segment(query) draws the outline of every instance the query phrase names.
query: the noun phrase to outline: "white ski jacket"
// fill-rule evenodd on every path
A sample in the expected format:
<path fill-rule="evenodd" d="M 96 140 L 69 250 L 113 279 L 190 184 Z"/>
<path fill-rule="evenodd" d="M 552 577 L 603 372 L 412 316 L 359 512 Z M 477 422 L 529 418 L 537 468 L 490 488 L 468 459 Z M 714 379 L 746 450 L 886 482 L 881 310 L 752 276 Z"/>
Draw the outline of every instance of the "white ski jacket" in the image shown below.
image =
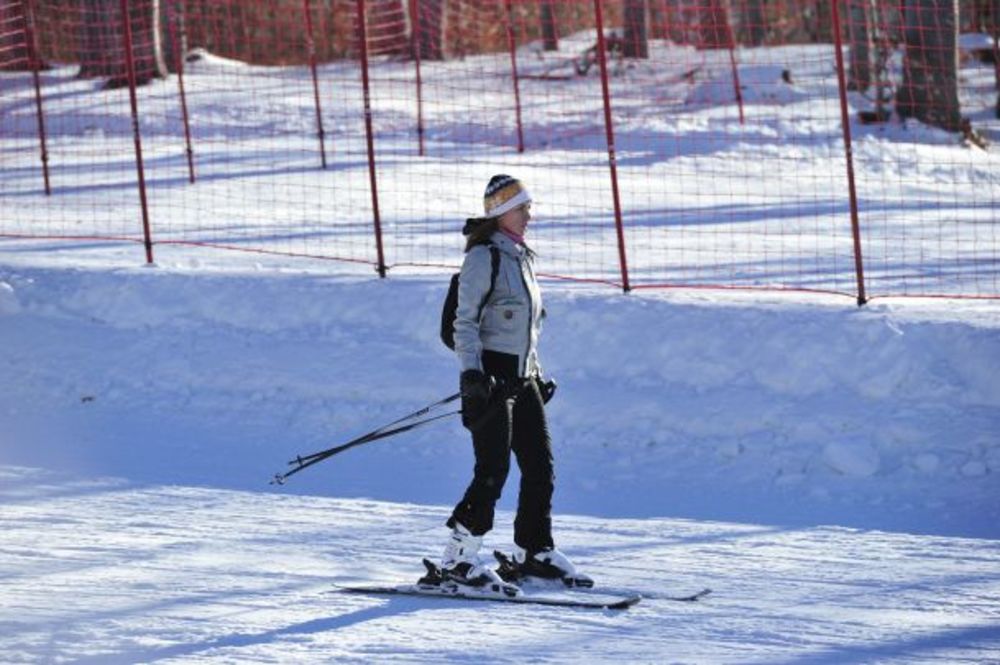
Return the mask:
<path fill-rule="evenodd" d="M 499 231 L 491 236 L 490 243 L 499 249 L 500 261 L 494 289 L 488 300 L 483 302 L 491 283 L 492 259 L 489 244 L 477 245 L 466 254 L 460 273 L 458 303 L 454 328 L 455 349 L 462 371 L 482 368 L 481 354 L 484 349 L 517 356 L 520 376 L 527 377 L 541 374 L 537 345 L 544 313 L 540 291 L 534 272 L 531 252 Z"/>

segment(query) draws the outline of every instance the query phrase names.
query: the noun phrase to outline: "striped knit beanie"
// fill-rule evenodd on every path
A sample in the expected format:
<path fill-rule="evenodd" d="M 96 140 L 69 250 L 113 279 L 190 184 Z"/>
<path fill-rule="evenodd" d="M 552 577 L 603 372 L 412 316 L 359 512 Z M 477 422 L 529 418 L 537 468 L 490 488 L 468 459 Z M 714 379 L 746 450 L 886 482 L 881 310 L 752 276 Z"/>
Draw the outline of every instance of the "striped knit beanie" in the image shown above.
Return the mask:
<path fill-rule="evenodd" d="M 484 194 L 484 206 L 485 216 L 489 218 L 495 218 L 523 204 L 531 202 L 531 197 L 529 193 L 520 181 L 508 175 L 500 174 L 491 178 Z"/>

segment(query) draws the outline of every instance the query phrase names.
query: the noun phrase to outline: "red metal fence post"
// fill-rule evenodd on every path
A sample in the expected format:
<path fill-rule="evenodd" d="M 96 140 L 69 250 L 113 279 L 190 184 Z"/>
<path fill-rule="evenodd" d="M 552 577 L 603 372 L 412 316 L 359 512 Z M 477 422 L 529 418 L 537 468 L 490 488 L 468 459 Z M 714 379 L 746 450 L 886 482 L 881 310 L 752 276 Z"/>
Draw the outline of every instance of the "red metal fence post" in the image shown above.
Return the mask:
<path fill-rule="evenodd" d="M 35 93 L 36 111 L 44 185 L 46 195 L 51 195 L 50 179 L 49 174 L 47 144 L 39 71 L 41 67 L 41 59 L 38 54 L 33 26 L 34 18 L 33 10 L 30 4 L 26 6 L 27 11 L 25 17 L 25 33 L 26 45 L 28 50 L 29 66 L 32 70 Z"/>
<path fill-rule="evenodd" d="M 425 155 L 424 138 L 424 131 L 422 93 L 421 57 L 420 23 L 419 0 L 410 0 L 409 4 L 411 27 L 411 45 L 415 66 L 416 101 L 417 105 L 417 119 L 418 153 L 421 157 Z"/>
<path fill-rule="evenodd" d="M 184 55 L 181 48 L 184 43 L 184 28 L 182 22 L 181 29 L 181 39 L 178 43 L 176 31 L 176 15 L 174 11 L 174 5 L 179 0 L 165 0 L 166 4 L 168 30 L 174 56 L 174 64 L 178 80 L 179 93 L 185 137 L 186 151 L 189 173 L 189 180 L 191 184 L 195 183 L 195 176 L 193 164 L 193 152 L 188 111 L 184 81 Z"/>
<path fill-rule="evenodd" d="M 630 292 L 626 250 L 623 227 L 621 206 L 617 174 L 617 167 L 609 85 L 603 15 L 602 0 L 594 0 L 596 26 L 597 30 L 597 48 L 601 76 L 604 110 L 604 115 L 614 209 L 623 291 Z"/>
<path fill-rule="evenodd" d="M 306 41 L 313 85 L 315 111 L 316 109 L 317 135 L 319 142 L 322 169 L 327 169 L 327 163 L 324 139 L 325 135 L 322 117 L 317 69 L 317 63 L 312 21 L 310 10 L 310 0 L 303 0 L 303 8 L 306 30 Z"/>
<path fill-rule="evenodd" d="M 123 25 L 124 58 L 128 77 L 131 109 L 131 116 L 133 131 L 141 209 L 143 222 L 144 243 L 147 263 L 153 263 L 153 254 L 147 197 L 145 181 L 136 86 L 136 74 L 133 53 L 133 40 L 130 15 L 129 0 L 120 0 L 120 7 Z"/>
<path fill-rule="evenodd" d="M 517 134 L 517 148 L 519 153 L 524 153 L 524 143 L 520 95 L 519 90 L 519 79 L 516 54 L 516 39 L 514 31 L 514 21 L 513 10 L 511 0 L 505 0 L 505 4 L 507 17 L 507 37 L 512 69 L 512 75 L 514 92 Z"/>
<path fill-rule="evenodd" d="M 859 306 L 867 302 L 865 289 L 857 196 L 856 189 L 852 141 L 848 105 L 841 25 L 838 2 L 831 3 L 832 22 L 837 72 L 846 163 L 847 179 L 854 249 L 856 280 L 858 292 L 857 299 Z"/>
<path fill-rule="evenodd" d="M 366 7 L 365 0 L 357 0 L 358 37 L 361 57 L 364 113 L 369 171 L 370 186 L 373 208 L 373 216 L 377 254 L 377 270 L 380 276 L 384 278 L 386 274 L 380 218 L 375 159 L 370 90 L 368 52 L 367 44 Z"/>

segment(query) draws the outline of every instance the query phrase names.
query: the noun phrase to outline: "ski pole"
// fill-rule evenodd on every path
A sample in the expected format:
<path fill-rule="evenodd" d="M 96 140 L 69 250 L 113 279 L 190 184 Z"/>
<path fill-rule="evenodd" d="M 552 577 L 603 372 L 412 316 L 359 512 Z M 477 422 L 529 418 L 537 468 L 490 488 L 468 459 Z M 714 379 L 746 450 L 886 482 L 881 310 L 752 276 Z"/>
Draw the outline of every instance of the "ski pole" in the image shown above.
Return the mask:
<path fill-rule="evenodd" d="M 352 448 L 414 429 L 425 424 L 457 414 L 462 414 L 461 410 L 451 411 L 406 424 L 402 423 L 427 414 L 434 409 L 458 399 L 462 393 L 456 393 L 440 400 L 347 442 L 322 451 L 297 457 L 287 463 L 295 467 L 284 473 L 276 473 L 269 483 L 273 485 L 283 485 L 289 477 L 311 466 Z M 507 399 L 516 399 L 527 384 L 517 382 L 512 385 L 502 387 L 499 394 L 500 398 L 496 399 L 483 415 L 470 428 L 476 430 L 492 417 Z"/>
<path fill-rule="evenodd" d="M 388 428 L 412 419 L 425 415 L 435 408 L 451 402 L 459 398 L 461 393 L 456 393 L 380 427 L 345 444 L 312 454 L 297 457 L 295 461 L 290 461 L 289 464 L 307 462 L 317 457 L 327 457 L 347 449 L 345 446 L 351 446 L 373 440 L 411 429 L 426 422 L 430 422 L 459 412 L 461 411 L 450 412 L 441 416 L 437 416 L 390 432 Z"/>
<path fill-rule="evenodd" d="M 351 448 L 407 431 L 436 420 L 460 413 L 460 411 L 454 411 L 438 415 L 422 420 L 393 428 L 403 422 L 425 415 L 435 408 L 451 402 L 459 398 L 461 393 L 456 393 L 420 409 L 347 442 L 322 451 L 302 456 L 298 456 L 287 463 L 296 467 L 285 473 L 276 473 L 270 484 L 282 485 L 291 476 L 306 468 Z"/>

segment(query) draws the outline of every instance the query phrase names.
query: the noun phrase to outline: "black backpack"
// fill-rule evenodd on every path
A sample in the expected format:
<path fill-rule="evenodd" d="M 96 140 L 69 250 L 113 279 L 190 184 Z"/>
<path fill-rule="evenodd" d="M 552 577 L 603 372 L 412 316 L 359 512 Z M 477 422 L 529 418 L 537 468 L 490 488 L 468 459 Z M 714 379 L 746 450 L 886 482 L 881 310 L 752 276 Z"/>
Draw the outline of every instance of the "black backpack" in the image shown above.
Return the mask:
<path fill-rule="evenodd" d="M 454 326 L 457 311 L 460 273 L 454 273 L 451 278 L 449 288 L 442 308 L 440 337 L 442 341 L 449 349 L 454 350 L 455 346 L 454 335 Z M 494 291 L 500 263 L 500 255 L 499 248 L 491 244 L 489 248 L 491 253 L 491 280 L 490 287 L 480 305 L 480 314 Z"/>

